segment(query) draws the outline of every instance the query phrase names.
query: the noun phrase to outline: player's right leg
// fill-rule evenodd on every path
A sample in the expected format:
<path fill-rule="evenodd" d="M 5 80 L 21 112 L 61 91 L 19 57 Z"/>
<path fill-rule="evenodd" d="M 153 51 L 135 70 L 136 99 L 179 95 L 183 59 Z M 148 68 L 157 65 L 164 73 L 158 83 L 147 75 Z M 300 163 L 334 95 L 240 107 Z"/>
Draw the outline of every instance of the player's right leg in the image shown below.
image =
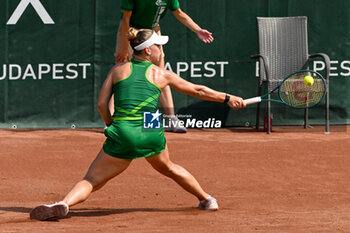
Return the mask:
<path fill-rule="evenodd" d="M 131 161 L 126 160 L 113 157 L 107 154 L 101 149 L 101 150 L 95 159 L 90 166 L 86 175 L 82 181 L 78 182 L 66 196 L 63 201 L 70 206 L 72 206 L 82 202 L 86 200 L 91 192 L 96 191 L 105 185 L 108 181 L 121 173 L 130 165 Z"/>
<path fill-rule="evenodd" d="M 78 182 L 65 197 L 63 201 L 50 205 L 41 205 L 33 209 L 30 213 L 31 219 L 44 220 L 55 217 L 63 217 L 67 215 L 69 210 L 69 207 L 75 205 L 84 201 L 88 198 L 91 193 L 99 189 L 111 179 L 121 173 L 130 165 L 131 161 L 126 160 L 113 157 L 107 154 L 101 149 L 101 150 L 95 159 L 92 163 L 84 179 Z"/>

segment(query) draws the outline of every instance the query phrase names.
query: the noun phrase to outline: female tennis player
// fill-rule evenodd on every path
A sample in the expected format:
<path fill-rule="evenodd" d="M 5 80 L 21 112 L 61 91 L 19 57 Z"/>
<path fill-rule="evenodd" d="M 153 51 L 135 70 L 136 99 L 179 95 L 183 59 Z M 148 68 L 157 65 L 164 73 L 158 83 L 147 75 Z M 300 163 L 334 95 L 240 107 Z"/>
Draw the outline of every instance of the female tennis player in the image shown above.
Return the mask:
<path fill-rule="evenodd" d="M 168 10 L 172 11 L 173 15 L 184 25 L 196 34 L 200 40 L 206 43 L 210 43 L 214 40 L 211 33 L 197 25 L 186 13 L 181 10 L 178 0 L 122 0 L 121 4 L 122 16 L 119 26 L 116 41 L 116 49 L 115 51 L 116 63 L 128 61 L 132 58 L 133 50 L 129 45 L 128 36 L 128 31 L 130 27 L 141 29 L 152 29 L 161 35 L 159 23 Z M 174 122 L 178 121 L 175 115 L 173 99 L 170 87 L 165 87 L 160 97 L 160 101 L 164 109 L 165 114 Z M 166 131 L 178 133 L 184 133 L 187 131 L 185 127 L 181 127 L 180 124 L 172 124 L 172 127 L 166 128 Z M 155 64 L 163 68 L 165 64 L 164 59 L 164 52 L 162 58 Z M 110 104 L 110 110 L 113 111 L 113 98 Z"/>
<path fill-rule="evenodd" d="M 154 31 L 147 29 L 137 31 L 130 28 L 129 37 L 131 45 L 134 49 L 135 59 L 128 62 L 121 63 L 114 66 L 108 75 L 99 95 L 98 108 L 103 119 L 108 128 L 104 131 L 107 138 L 102 148 L 88 170 L 84 179 L 77 183 L 61 202 L 49 205 L 41 205 L 33 209 L 30 214 L 31 219 L 44 220 L 54 217 L 63 217 L 67 215 L 70 207 L 86 200 L 90 194 L 104 186 L 108 181 L 121 173 L 129 166 L 133 159 L 144 157 L 154 169 L 178 183 L 181 187 L 198 198 L 199 202 L 199 208 L 205 210 L 218 210 L 218 205 L 216 199 L 203 190 L 198 182 L 189 172 L 179 165 L 175 164 L 170 160 L 163 128 L 149 130 L 143 129 L 143 118 L 144 112 L 156 112 L 153 116 L 158 117 L 156 110 L 158 99 L 162 89 L 168 85 L 179 91 L 205 100 L 226 103 L 234 109 L 245 107 L 242 98 L 216 91 L 204 86 L 193 84 L 183 79 L 176 74 L 154 65 L 162 58 L 162 45 L 167 44 L 168 36 L 160 36 Z M 108 102 L 113 92 L 115 100 L 115 112 L 112 117 L 108 107 Z"/>

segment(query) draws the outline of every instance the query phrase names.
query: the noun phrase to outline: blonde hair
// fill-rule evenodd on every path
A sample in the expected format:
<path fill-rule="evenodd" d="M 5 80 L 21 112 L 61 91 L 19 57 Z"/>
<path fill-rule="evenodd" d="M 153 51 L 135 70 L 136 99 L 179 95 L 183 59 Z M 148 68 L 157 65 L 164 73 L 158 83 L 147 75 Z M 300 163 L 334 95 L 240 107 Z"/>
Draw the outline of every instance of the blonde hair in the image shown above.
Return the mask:
<path fill-rule="evenodd" d="M 140 53 L 143 51 L 138 51 L 133 48 L 147 40 L 152 36 L 153 32 L 153 30 L 149 29 L 138 29 L 131 27 L 128 32 L 128 40 L 130 41 L 130 45 L 134 51 L 135 54 Z"/>

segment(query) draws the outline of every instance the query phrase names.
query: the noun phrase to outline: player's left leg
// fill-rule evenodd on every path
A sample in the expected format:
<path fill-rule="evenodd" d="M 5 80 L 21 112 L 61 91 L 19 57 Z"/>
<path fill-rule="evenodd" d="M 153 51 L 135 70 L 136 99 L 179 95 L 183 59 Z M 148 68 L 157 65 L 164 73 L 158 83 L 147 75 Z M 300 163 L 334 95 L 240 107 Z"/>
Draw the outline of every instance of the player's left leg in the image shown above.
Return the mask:
<path fill-rule="evenodd" d="M 204 191 L 198 182 L 193 175 L 189 173 L 186 169 L 179 165 L 172 162 L 169 157 L 169 152 L 166 146 L 166 149 L 157 156 L 152 156 L 145 159 L 152 165 L 152 167 L 156 170 L 162 174 L 172 179 L 177 183 L 184 189 L 190 193 L 196 196 L 200 201 L 199 208 L 203 209 L 212 210 L 217 210 L 218 206 L 215 198 L 211 197 L 209 194 Z"/>

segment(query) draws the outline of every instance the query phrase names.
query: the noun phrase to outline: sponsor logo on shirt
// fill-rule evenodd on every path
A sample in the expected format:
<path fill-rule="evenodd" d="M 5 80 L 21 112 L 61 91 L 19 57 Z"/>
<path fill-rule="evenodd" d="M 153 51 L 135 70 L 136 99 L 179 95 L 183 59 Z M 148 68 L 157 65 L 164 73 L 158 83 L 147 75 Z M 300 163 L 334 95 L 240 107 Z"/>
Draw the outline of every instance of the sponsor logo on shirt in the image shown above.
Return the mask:
<path fill-rule="evenodd" d="M 155 4 L 158 6 L 165 6 L 168 4 L 165 2 L 162 1 L 164 0 L 157 0 Z"/>

